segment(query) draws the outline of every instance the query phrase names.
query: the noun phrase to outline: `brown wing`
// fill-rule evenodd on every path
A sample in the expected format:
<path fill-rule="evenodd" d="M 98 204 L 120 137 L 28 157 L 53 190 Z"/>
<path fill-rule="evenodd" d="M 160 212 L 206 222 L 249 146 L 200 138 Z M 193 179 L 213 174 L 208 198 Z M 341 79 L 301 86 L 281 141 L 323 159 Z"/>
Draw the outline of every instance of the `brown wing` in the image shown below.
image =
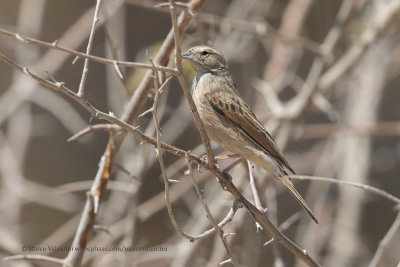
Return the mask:
<path fill-rule="evenodd" d="M 272 158 L 283 168 L 284 167 L 294 174 L 293 170 L 277 146 L 273 139 L 256 117 L 249 107 L 239 95 L 233 97 L 224 91 L 216 89 L 205 95 L 211 106 L 219 115 L 224 117 L 232 123 L 241 134 Z"/>

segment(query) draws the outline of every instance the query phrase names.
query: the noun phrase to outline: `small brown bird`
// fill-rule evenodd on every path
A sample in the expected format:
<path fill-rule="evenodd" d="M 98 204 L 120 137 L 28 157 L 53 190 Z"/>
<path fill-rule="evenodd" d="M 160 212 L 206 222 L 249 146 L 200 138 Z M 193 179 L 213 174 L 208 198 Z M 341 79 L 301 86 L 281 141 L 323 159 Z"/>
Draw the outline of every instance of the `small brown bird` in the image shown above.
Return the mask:
<path fill-rule="evenodd" d="M 289 171 L 294 174 L 294 172 L 273 139 L 248 106 L 239 94 L 223 55 L 216 49 L 206 46 L 197 46 L 190 49 L 181 56 L 189 61 L 197 73 L 192 84 L 192 95 L 201 119 L 205 127 L 208 137 L 229 151 L 236 153 L 261 167 L 278 179 L 287 187 L 292 194 L 305 209 L 317 224 L 318 221 L 305 201 L 293 185 L 287 176 L 285 168 Z"/>

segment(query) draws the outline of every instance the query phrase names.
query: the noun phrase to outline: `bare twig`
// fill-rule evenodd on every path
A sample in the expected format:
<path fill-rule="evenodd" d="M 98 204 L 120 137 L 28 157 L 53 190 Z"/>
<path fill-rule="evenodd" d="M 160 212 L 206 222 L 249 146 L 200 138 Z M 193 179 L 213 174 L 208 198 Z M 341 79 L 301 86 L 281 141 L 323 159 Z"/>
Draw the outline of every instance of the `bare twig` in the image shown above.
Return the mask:
<path fill-rule="evenodd" d="M 93 40 L 95 29 L 95 27 L 99 19 L 98 16 L 102 0 L 97 0 L 96 2 L 96 6 L 91 29 L 89 36 L 89 37 L 87 48 L 86 53 L 88 56 L 91 52 Z M 85 84 L 87 77 L 89 69 L 89 60 L 86 58 L 84 62 L 84 65 L 77 95 L 80 97 L 84 97 Z"/>
<path fill-rule="evenodd" d="M 370 13 L 373 15 L 368 20 L 371 25 L 366 26 L 360 37 L 359 37 L 357 41 L 334 65 L 324 72 L 318 82 L 318 87 L 325 92 L 331 88 L 346 75 L 350 73 L 349 71 L 354 65 L 358 63 L 367 50 L 367 49 L 380 34 L 389 28 L 388 26 L 396 20 L 400 11 L 400 1 L 391 1 L 382 8 L 378 9 Z"/>
<path fill-rule="evenodd" d="M 271 53 L 271 57 L 268 64 L 264 70 L 263 77 L 273 88 L 279 92 L 283 86 L 286 79 L 285 75 L 290 64 L 296 53 L 296 47 L 283 43 L 283 40 L 275 38 Z M 284 32 L 296 37 L 300 36 L 300 32 L 302 29 L 306 16 L 310 9 L 313 1 L 309 0 L 290 0 L 282 15 L 282 21 L 278 32 Z"/>
<path fill-rule="evenodd" d="M 96 217 L 98 212 L 101 199 L 106 188 L 105 186 L 111 177 L 112 163 L 113 165 L 114 159 L 110 153 L 103 156 L 100 162 L 98 171 L 91 188 L 87 193 L 87 199 L 80 222 L 73 241 L 71 246 L 77 249 L 75 249 L 70 251 L 64 261 L 63 267 L 76 266 L 80 266 L 82 261 L 83 256 L 85 252 L 84 248 L 86 247 L 90 233 L 94 224 L 94 220 Z M 111 133 L 110 136 L 114 136 Z"/>
<path fill-rule="evenodd" d="M 241 266 L 234 255 L 233 254 L 230 248 L 223 231 L 218 225 L 215 219 L 212 215 L 205 201 L 204 196 L 204 192 L 197 184 L 194 178 L 192 171 L 191 163 L 189 159 L 188 155 L 186 155 L 186 160 L 188 168 L 188 174 L 191 179 L 196 192 L 207 214 L 207 217 L 210 221 L 214 227 L 214 228 L 218 234 L 225 248 L 227 253 L 229 256 L 231 261 L 234 266 Z"/>
<path fill-rule="evenodd" d="M 249 161 L 247 161 L 247 164 L 249 173 L 250 181 L 250 185 L 254 198 L 256 206 L 261 212 L 265 212 L 264 208 L 262 206 L 258 192 L 256 186 L 253 173 L 253 169 L 254 165 Z"/>
<path fill-rule="evenodd" d="M 340 34 L 343 29 L 342 25 L 343 25 L 349 16 L 353 5 L 353 0 L 345 0 L 342 4 L 338 14 L 336 18 L 336 22 L 326 36 L 322 45 L 324 49 L 323 56 L 315 59 L 304 84 L 301 90 L 294 99 L 293 98 L 285 111 L 285 117 L 297 118 L 302 114 L 308 105 L 312 100 L 314 96 L 319 88 L 318 83 L 323 70 L 328 61 L 327 59 L 331 54 L 333 50 L 339 39 Z"/>
<path fill-rule="evenodd" d="M 116 131 L 120 129 L 121 128 L 114 124 L 99 124 L 91 126 L 90 126 L 68 138 L 67 141 L 68 142 L 74 141 L 83 137 L 92 132 L 100 131 L 104 131 L 108 132 L 112 131 Z"/>
<path fill-rule="evenodd" d="M 396 205 L 400 205 L 400 199 L 390 194 L 385 191 L 372 186 L 367 185 L 356 182 L 354 182 L 342 180 L 331 178 L 314 176 L 296 175 L 291 175 L 290 177 L 294 179 L 303 180 L 308 180 L 325 182 L 334 183 L 340 185 L 344 185 L 359 188 L 371 193 L 378 195 L 390 201 L 395 203 Z"/>
<path fill-rule="evenodd" d="M 237 201 L 234 201 L 234 202 L 231 209 L 230 210 L 223 220 L 222 219 L 220 223 L 218 223 L 218 227 L 221 228 L 229 222 L 232 221 L 233 217 L 235 214 L 237 210 Z M 194 236 L 195 241 L 203 239 L 210 236 L 215 233 L 216 229 L 215 227 L 208 230 L 207 230 L 200 234 L 196 236 Z"/>
<path fill-rule="evenodd" d="M 3 258 L 4 261 L 24 260 L 35 261 L 39 261 L 55 263 L 59 265 L 62 265 L 64 260 L 48 256 L 42 255 L 14 255 L 12 256 L 11 256 Z"/>
<path fill-rule="evenodd" d="M 374 256 L 369 265 L 369 267 L 375 267 L 382 266 L 382 262 L 381 264 L 383 254 L 390 242 L 393 238 L 400 230 L 400 213 L 398 210 L 397 216 L 395 220 L 383 239 L 381 240 L 377 249 Z"/>
<path fill-rule="evenodd" d="M 135 62 L 118 61 L 116 60 L 103 58 L 76 51 L 59 45 L 57 41 L 55 41 L 52 43 L 46 42 L 25 36 L 18 33 L 11 32 L 0 28 L 0 35 L 12 37 L 22 42 L 30 44 L 34 44 L 42 46 L 47 48 L 54 49 L 68 53 L 75 56 L 79 58 L 83 58 L 98 62 L 115 66 L 116 65 L 121 67 L 138 68 L 142 68 L 151 70 L 154 67 L 150 64 L 147 64 Z M 176 70 L 167 67 L 156 65 L 155 68 L 159 71 L 163 71 L 171 74 L 176 75 Z"/>
<path fill-rule="evenodd" d="M 205 12 L 200 12 L 196 15 L 196 19 L 200 22 L 212 26 L 216 26 L 225 30 L 232 30 L 252 34 L 260 38 L 279 38 L 282 42 L 297 46 L 301 46 L 313 53 L 318 54 L 323 54 L 319 44 L 309 39 L 307 39 L 287 31 L 281 29 L 277 29 L 265 22 L 250 21 L 235 19 Z M 156 4 L 158 1 L 147 1 L 129 0 L 128 3 L 148 8 L 167 12 L 163 9 L 159 9 L 156 7 L 169 7 L 169 3 Z M 177 7 L 187 8 L 186 2 L 181 5 L 178 5 L 178 2 L 174 2 Z"/>
<path fill-rule="evenodd" d="M 157 114 L 157 108 L 159 96 L 162 89 L 168 82 L 168 79 L 160 88 L 159 83 L 158 71 L 154 70 L 154 74 L 155 76 L 154 81 L 155 89 L 155 93 L 152 111 L 154 122 L 156 126 L 156 137 L 157 143 L 156 148 L 156 152 L 160 165 L 165 188 L 165 199 L 168 212 L 171 222 L 178 233 L 183 237 L 193 242 L 194 238 L 183 231 L 179 226 L 174 215 L 172 210 L 172 206 L 170 202 L 169 185 L 169 179 L 168 179 L 162 154 L 161 141 L 161 131 Z M 149 61 L 153 64 L 152 60 Z"/>
<path fill-rule="evenodd" d="M 308 139 L 323 138 L 332 137 L 338 134 L 343 133 L 350 135 L 361 136 L 359 137 L 368 136 L 384 136 L 382 137 L 399 136 L 400 134 L 400 122 L 392 121 L 394 122 L 376 122 L 370 125 L 346 125 L 346 127 L 339 125 L 330 123 L 312 124 L 307 124 L 302 127 L 301 139 Z"/>
<path fill-rule="evenodd" d="M 278 227 L 281 232 L 285 232 L 287 230 L 301 217 L 301 213 L 299 212 L 297 212 L 293 214 L 282 223 Z M 276 239 L 272 238 L 270 240 L 263 244 L 263 246 L 267 246 L 273 242 Z"/>
<path fill-rule="evenodd" d="M 172 21 L 174 34 L 175 46 L 175 63 L 177 71 L 177 76 L 179 80 L 181 86 L 191 109 L 193 117 L 200 134 L 206 150 L 207 156 L 207 160 L 210 167 L 215 166 L 215 161 L 209 140 L 203 124 L 197 111 L 197 109 L 185 81 L 182 70 L 181 63 L 181 56 L 180 35 L 177 21 L 177 17 L 174 2 L 173 0 L 169 0 L 170 6 L 170 10 Z"/>

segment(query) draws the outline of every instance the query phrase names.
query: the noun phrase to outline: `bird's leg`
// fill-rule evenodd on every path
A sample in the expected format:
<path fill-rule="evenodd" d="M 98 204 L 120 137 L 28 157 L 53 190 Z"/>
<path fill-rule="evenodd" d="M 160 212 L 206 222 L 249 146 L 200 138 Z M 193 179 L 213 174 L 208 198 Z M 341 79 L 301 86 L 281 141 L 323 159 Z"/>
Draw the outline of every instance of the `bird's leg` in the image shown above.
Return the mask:
<path fill-rule="evenodd" d="M 238 158 L 242 157 L 238 154 L 231 154 L 229 155 L 224 155 L 216 156 L 215 159 L 216 161 L 220 161 L 229 159 L 234 158 Z"/>
<path fill-rule="evenodd" d="M 230 165 L 224 169 L 223 168 L 222 172 L 229 180 L 230 182 L 232 179 L 232 177 L 228 172 L 236 166 L 245 160 L 246 159 L 242 157 L 238 154 L 232 154 L 228 155 L 224 155 L 216 156 L 215 158 L 216 162 L 229 159 L 235 158 L 239 158 L 239 159 L 235 161 Z M 207 155 L 205 154 L 201 156 L 201 158 L 202 160 L 207 162 Z M 220 182 L 222 189 L 226 191 L 227 190 L 225 185 L 221 182 Z M 199 166 L 199 173 L 200 171 L 200 164 Z"/>
<path fill-rule="evenodd" d="M 226 174 L 233 168 L 245 160 L 245 158 L 239 156 L 239 159 L 234 162 L 223 170 L 222 172 Z M 236 153 L 235 155 L 237 155 Z"/>
<path fill-rule="evenodd" d="M 234 162 L 222 171 L 222 172 L 229 180 L 230 181 L 232 180 L 232 176 L 228 173 L 231 169 L 245 160 L 246 159 L 241 157 L 237 154 L 233 154 L 235 155 L 226 155 L 221 157 L 225 157 L 222 159 L 226 159 L 234 157 L 239 157 L 239 159 Z M 226 185 L 221 182 L 220 181 L 221 187 L 222 185 L 223 190 L 227 191 L 226 186 Z"/>
<path fill-rule="evenodd" d="M 239 158 L 242 157 L 238 154 L 231 154 L 229 155 L 224 155 L 216 156 L 214 157 L 216 162 L 218 162 L 224 160 L 235 158 Z M 207 162 L 208 164 L 207 154 L 204 154 L 200 156 L 201 160 Z M 235 165 L 233 166 L 229 166 L 229 169 L 225 172 L 227 172 L 235 166 L 237 166 Z M 200 164 L 198 167 L 198 171 L 200 172 Z M 217 166 L 219 169 L 218 163 Z M 237 163 L 238 164 L 241 162 Z"/>

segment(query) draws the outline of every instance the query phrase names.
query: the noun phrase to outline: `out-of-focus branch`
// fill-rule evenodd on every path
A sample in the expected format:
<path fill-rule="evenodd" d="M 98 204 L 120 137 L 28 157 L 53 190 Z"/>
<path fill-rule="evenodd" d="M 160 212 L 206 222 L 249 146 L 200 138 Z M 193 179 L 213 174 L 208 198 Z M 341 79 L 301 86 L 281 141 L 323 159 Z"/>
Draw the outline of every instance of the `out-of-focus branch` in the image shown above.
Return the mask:
<path fill-rule="evenodd" d="M 357 182 L 348 181 L 325 177 L 312 176 L 300 175 L 291 175 L 290 177 L 294 179 L 303 180 L 319 181 L 324 182 L 332 183 L 340 185 L 344 185 L 358 188 L 366 191 L 380 196 L 390 201 L 395 203 L 396 205 L 400 205 L 400 199 L 392 195 L 385 191 L 375 187 L 367 185 Z"/>
<path fill-rule="evenodd" d="M 382 262 L 381 264 L 383 254 L 385 251 L 390 242 L 393 238 L 400 230 L 400 213 L 398 210 L 397 216 L 395 220 L 389 230 L 379 244 L 379 245 L 372 260 L 369 265 L 369 267 L 375 267 L 382 266 Z"/>
<path fill-rule="evenodd" d="M 380 36 L 384 31 L 388 29 L 390 24 L 394 22 L 398 19 L 398 15 L 400 11 L 400 1 L 390 1 L 390 2 L 374 10 L 368 20 L 368 25 L 366 25 L 361 35 L 351 48 L 331 67 L 323 73 L 317 85 L 322 91 L 326 91 L 333 87 L 337 82 L 343 79 L 343 77 L 350 73 L 351 68 L 356 65 L 376 38 Z M 377 2 L 373 4 L 379 5 Z"/>
<path fill-rule="evenodd" d="M 291 45 L 300 46 L 316 54 L 321 54 L 322 50 L 319 44 L 296 34 L 278 29 L 275 28 L 265 22 L 249 21 L 229 18 L 205 12 L 200 12 L 196 15 L 196 19 L 200 22 L 212 26 L 216 26 L 225 30 L 232 30 L 255 35 L 260 38 L 278 38 L 284 43 L 288 43 Z M 147 8 L 154 10 L 158 10 L 164 12 L 168 12 L 165 10 L 157 7 L 165 6 L 165 4 L 160 6 L 157 1 L 128 0 L 127 3 Z"/>
<path fill-rule="evenodd" d="M 300 216 L 300 212 L 296 212 L 288 218 L 282 223 L 279 225 L 279 229 L 281 232 L 285 232 L 287 230 L 298 220 L 299 220 Z M 263 245 L 266 246 L 270 245 L 274 240 L 274 238 L 271 238 L 271 239 L 264 243 Z"/>
<path fill-rule="evenodd" d="M 282 86 L 290 63 L 295 54 L 296 48 L 290 45 L 283 43 L 281 39 L 276 39 L 274 42 L 273 48 L 271 52 L 271 58 L 264 71 L 263 77 L 276 91 L 280 91 Z M 283 14 L 281 25 L 278 31 L 288 33 L 293 36 L 299 36 L 303 26 L 304 21 L 313 1 L 311 0 L 290 0 Z"/>
<path fill-rule="evenodd" d="M 351 125 L 356 128 L 359 125 L 365 125 L 374 124 L 378 119 L 380 101 L 383 95 L 385 83 L 384 77 L 387 66 L 385 63 L 377 64 L 381 59 L 380 51 L 390 51 L 392 46 L 388 36 L 379 40 L 370 47 L 360 63 L 354 71 L 351 80 L 353 89 L 347 91 L 346 106 L 342 114 L 343 118 L 342 121 L 344 125 Z M 344 187 L 339 187 L 338 193 L 338 197 L 336 202 L 337 208 L 334 219 L 332 239 L 328 249 L 328 253 L 325 259 L 327 265 L 334 264 L 340 266 L 344 266 L 350 264 L 356 258 L 361 256 L 359 249 L 362 242 L 354 232 L 350 229 L 359 227 L 363 220 L 361 216 L 363 212 L 363 202 L 366 194 L 365 190 L 353 192 Z M 335 149 L 340 156 L 340 160 L 337 166 L 339 176 L 346 180 L 352 177 L 353 181 L 365 184 L 369 176 L 369 168 L 372 162 L 371 137 L 365 136 L 360 138 L 352 135 L 347 135 L 341 134 L 336 136 L 336 144 Z M 332 245 L 346 241 L 346 247 Z M 340 227 L 344 223 L 348 223 L 353 227 Z"/>
<path fill-rule="evenodd" d="M 338 13 L 335 20 L 334 26 L 330 30 L 326 36 L 322 45 L 324 49 L 323 56 L 315 59 L 312 65 L 306 80 L 302 88 L 295 98 L 293 98 L 284 110 L 282 116 L 286 118 L 290 118 L 292 119 L 297 118 L 304 112 L 306 108 L 313 99 L 319 89 L 318 84 L 323 70 L 328 61 L 327 59 L 329 58 L 339 39 L 341 31 L 343 30 L 343 25 L 349 16 L 352 9 L 353 4 L 353 0 L 345 0 L 342 4 Z"/>
<path fill-rule="evenodd" d="M 394 122 L 377 122 L 373 124 L 369 125 L 356 125 L 358 126 L 350 125 L 344 127 L 340 125 L 330 123 L 312 124 L 307 124 L 301 127 L 301 134 L 299 137 L 302 139 L 308 139 L 327 138 L 332 137 L 340 133 L 345 133 L 350 135 L 361 136 L 399 136 L 400 134 L 400 122 Z"/>
<path fill-rule="evenodd" d="M 81 264 L 87 243 L 94 224 L 95 219 L 99 211 L 101 199 L 106 189 L 107 182 L 111 177 L 111 165 L 114 161 L 113 155 L 110 152 L 103 155 L 99 164 L 99 168 L 90 191 L 87 192 L 87 200 L 76 233 L 72 245 L 75 249 L 71 250 L 64 260 L 63 267 L 77 266 L 81 266 Z M 110 139 L 112 139 L 114 135 L 110 133 Z M 110 141 L 108 145 L 113 145 Z M 106 151 L 112 151 L 110 148 Z"/>
<path fill-rule="evenodd" d="M 256 186 L 254 177 L 253 173 L 253 169 L 254 165 L 249 161 L 247 159 L 247 163 L 250 180 L 250 185 L 254 198 L 255 203 L 257 208 L 262 212 L 266 212 L 266 209 L 263 208 L 261 202 Z"/>
<path fill-rule="evenodd" d="M 60 259 L 48 256 L 42 255 L 13 255 L 15 256 L 10 256 L 2 259 L 5 261 L 24 260 L 34 261 L 38 261 L 54 263 L 60 265 L 64 264 L 62 259 Z"/>

